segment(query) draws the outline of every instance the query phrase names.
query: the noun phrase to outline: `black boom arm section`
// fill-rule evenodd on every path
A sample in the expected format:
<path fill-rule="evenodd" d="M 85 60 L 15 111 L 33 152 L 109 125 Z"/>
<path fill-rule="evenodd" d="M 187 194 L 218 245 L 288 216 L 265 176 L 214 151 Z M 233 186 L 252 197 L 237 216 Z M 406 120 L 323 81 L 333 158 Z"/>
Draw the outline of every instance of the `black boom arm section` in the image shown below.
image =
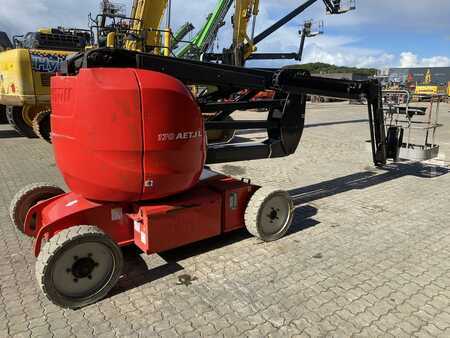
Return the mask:
<path fill-rule="evenodd" d="M 187 85 L 208 86 L 216 86 L 217 91 L 203 95 L 199 95 L 197 99 L 203 113 L 215 113 L 213 117 L 205 120 L 205 129 L 223 130 L 227 129 L 240 130 L 266 130 L 268 136 L 265 141 L 256 143 L 210 144 L 208 147 L 207 164 L 289 156 L 295 152 L 298 146 L 304 129 L 306 101 L 307 94 L 326 96 L 345 99 L 367 99 L 370 131 L 374 165 L 381 166 L 386 163 L 387 157 L 385 130 L 381 98 L 381 89 L 377 80 L 359 81 L 338 80 L 310 76 L 308 72 L 298 69 L 253 69 L 175 58 L 165 57 L 119 49 L 106 49 L 92 50 L 78 54 L 66 61 L 62 68 L 62 73 L 68 75 L 76 74 L 80 68 L 107 67 L 127 67 L 145 69 L 164 73 L 178 79 Z M 267 120 L 247 120 L 231 121 L 226 118 L 236 110 L 246 110 L 253 108 L 263 108 L 269 111 Z M 252 100 L 256 93 L 269 89 L 276 93 L 273 99 L 258 101 Z"/>

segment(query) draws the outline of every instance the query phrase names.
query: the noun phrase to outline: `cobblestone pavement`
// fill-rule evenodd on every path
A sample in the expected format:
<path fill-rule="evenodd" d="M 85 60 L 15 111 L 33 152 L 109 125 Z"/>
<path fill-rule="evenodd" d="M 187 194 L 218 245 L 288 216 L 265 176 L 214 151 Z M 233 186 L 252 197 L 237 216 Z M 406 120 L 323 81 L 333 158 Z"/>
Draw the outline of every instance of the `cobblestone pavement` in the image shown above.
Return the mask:
<path fill-rule="evenodd" d="M 53 160 L 51 147 L 38 140 L 19 138 L 8 126 L 0 126 L 0 337 L 15 336 L 145 336 L 245 336 L 364 337 L 417 336 L 450 337 L 450 203 L 449 199 L 450 175 L 444 161 L 433 164 L 403 162 L 378 171 L 370 165 L 371 156 L 367 148 L 368 129 L 364 107 L 344 104 L 326 104 L 309 106 L 306 129 L 300 150 L 290 158 L 221 165 L 215 168 L 233 175 L 248 177 L 258 184 L 270 184 L 289 189 L 298 206 L 292 232 L 283 239 L 269 244 L 262 243 L 241 231 L 159 255 L 145 256 L 130 248 L 125 250 L 127 264 L 125 274 L 112 294 L 101 302 L 77 311 L 63 310 L 49 303 L 40 292 L 35 280 L 32 241 L 15 230 L 8 217 L 8 207 L 13 194 L 27 183 L 47 181 L 63 184 Z M 450 158 L 450 115 L 444 106 L 441 140 L 443 154 Z"/>

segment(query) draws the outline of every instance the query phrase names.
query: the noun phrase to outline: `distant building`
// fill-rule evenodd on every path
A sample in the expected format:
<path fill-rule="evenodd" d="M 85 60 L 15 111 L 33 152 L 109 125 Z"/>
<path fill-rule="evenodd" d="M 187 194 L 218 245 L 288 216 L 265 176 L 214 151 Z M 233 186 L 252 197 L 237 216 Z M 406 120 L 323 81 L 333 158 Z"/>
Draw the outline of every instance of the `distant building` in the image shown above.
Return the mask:
<path fill-rule="evenodd" d="M 422 67 L 420 68 L 392 68 L 383 70 L 379 72 L 379 77 L 383 77 L 389 82 L 406 84 L 407 83 L 425 83 L 431 72 L 431 82 L 435 84 L 442 85 L 447 85 L 450 81 L 450 67 Z"/>

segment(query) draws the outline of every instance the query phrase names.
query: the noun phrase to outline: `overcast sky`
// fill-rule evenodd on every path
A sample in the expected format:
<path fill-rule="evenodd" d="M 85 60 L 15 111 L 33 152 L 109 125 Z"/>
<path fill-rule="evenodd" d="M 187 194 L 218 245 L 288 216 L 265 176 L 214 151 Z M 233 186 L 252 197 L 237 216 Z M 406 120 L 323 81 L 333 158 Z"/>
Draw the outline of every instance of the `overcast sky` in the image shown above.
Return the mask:
<path fill-rule="evenodd" d="M 391 66 L 450 66 L 450 0 L 357 0 L 357 10 L 346 14 L 333 16 L 325 15 L 324 4 L 319 0 L 316 4 L 258 46 L 260 51 L 271 52 L 292 52 L 298 49 L 299 40 L 298 31 L 300 26 L 306 19 L 323 20 L 325 24 L 325 34 L 320 36 L 308 39 L 305 49 L 304 62 L 325 62 L 340 65 L 381 68 Z M 1 0 L 0 13 L 0 31 L 5 31 L 9 34 L 17 34 L 35 30 L 39 27 L 58 26 L 77 27 L 86 28 L 88 12 L 98 13 L 99 0 Z M 212 11 L 218 0 L 172 0 L 173 29 L 187 21 L 192 22 L 196 27 L 200 27 L 208 13 Z M 261 13 L 258 18 L 256 32 L 261 31 L 276 20 L 306 0 L 260 0 Z M 230 19 L 227 17 L 227 27 L 223 28 L 219 37 L 220 48 L 230 45 Z M 124 4 L 131 4 L 132 0 L 118 0 Z"/>

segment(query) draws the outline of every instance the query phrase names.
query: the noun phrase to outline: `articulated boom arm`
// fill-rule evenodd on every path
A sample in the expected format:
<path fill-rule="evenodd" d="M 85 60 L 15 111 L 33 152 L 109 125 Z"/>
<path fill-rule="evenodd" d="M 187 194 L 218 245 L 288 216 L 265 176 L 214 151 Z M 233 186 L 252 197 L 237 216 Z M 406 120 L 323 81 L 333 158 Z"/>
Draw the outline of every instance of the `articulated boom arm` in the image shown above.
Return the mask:
<path fill-rule="evenodd" d="M 160 46 L 160 34 L 156 31 L 160 26 L 166 9 L 168 4 L 168 0 L 134 0 L 132 10 L 131 16 L 134 20 L 131 28 L 133 32 L 143 32 L 146 37 L 144 46 L 140 45 L 143 44 L 138 40 L 128 40 L 126 43 L 125 48 L 129 50 L 145 50 L 145 46 L 154 46 L 155 47 Z"/>
<path fill-rule="evenodd" d="M 205 59 L 210 60 L 220 60 L 224 63 L 240 66 L 244 65 L 246 60 L 251 59 L 288 59 L 286 58 L 299 59 L 298 53 L 254 53 L 256 50 L 256 45 L 306 10 L 320 0 L 308 0 L 259 34 L 254 37 L 255 22 L 259 7 L 259 0 L 236 0 L 236 5 L 233 21 L 233 42 L 230 48 L 224 50 L 223 54 L 207 54 Z M 323 0 L 329 14 L 341 14 L 354 9 L 354 6 L 344 10 L 342 9 L 341 0 Z M 253 16 L 252 32 L 249 38 L 248 29 L 248 23 Z"/>
<path fill-rule="evenodd" d="M 62 68 L 62 72 L 68 75 L 75 75 L 80 68 L 111 67 L 139 68 L 163 73 L 176 78 L 187 85 L 211 85 L 220 88 L 217 92 L 198 97 L 197 100 L 202 112 L 216 112 L 214 118 L 205 122 L 205 128 L 209 130 L 242 129 L 267 130 L 268 138 L 264 142 L 239 144 L 212 144 L 208 146 L 207 163 L 218 163 L 288 156 L 296 151 L 304 129 L 306 100 L 306 94 L 320 95 L 348 99 L 367 98 L 370 130 L 374 165 L 380 166 L 386 164 L 387 154 L 396 153 L 387 149 L 385 131 L 384 118 L 381 100 L 381 88 L 377 80 L 359 81 L 336 80 L 310 76 L 308 72 L 297 69 L 279 69 L 271 70 L 251 69 L 220 64 L 206 63 L 198 61 L 160 56 L 117 49 L 98 49 L 82 53 L 66 61 Z M 253 108 L 264 108 L 269 110 L 268 118 L 264 120 L 230 121 L 226 118 L 237 110 L 245 110 Z M 255 101 L 251 99 L 261 90 L 274 90 L 276 94 L 273 100 Z"/>
<path fill-rule="evenodd" d="M 253 44 L 256 44 L 260 42 L 299 15 L 314 4 L 320 0 L 308 0 L 290 13 L 281 19 L 258 35 L 253 39 Z M 343 12 L 340 10 L 341 6 L 341 0 L 323 0 L 326 6 L 327 10 L 330 14 L 340 14 Z"/>

